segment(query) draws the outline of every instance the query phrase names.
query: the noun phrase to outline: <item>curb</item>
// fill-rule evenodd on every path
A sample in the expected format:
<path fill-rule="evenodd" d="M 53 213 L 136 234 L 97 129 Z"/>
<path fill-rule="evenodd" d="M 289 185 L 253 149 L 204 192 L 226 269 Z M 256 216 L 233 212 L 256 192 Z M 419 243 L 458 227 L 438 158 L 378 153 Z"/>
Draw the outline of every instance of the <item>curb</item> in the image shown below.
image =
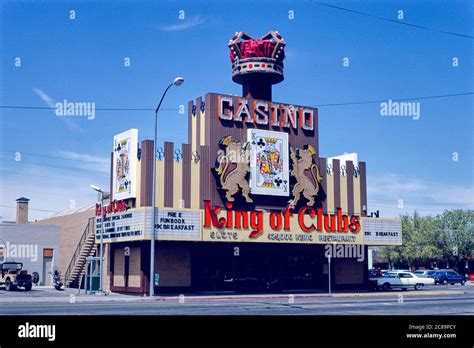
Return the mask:
<path fill-rule="evenodd" d="M 317 298 L 343 298 L 366 297 L 386 297 L 403 295 L 404 296 L 417 296 L 446 295 L 459 295 L 467 293 L 463 291 L 426 291 L 424 292 L 398 292 L 376 293 L 337 294 L 314 294 L 300 295 L 296 294 L 278 295 L 251 295 L 247 296 L 243 295 L 237 296 L 230 296 L 226 295 L 220 296 L 184 296 L 186 301 L 199 301 L 214 300 L 218 301 L 220 300 L 224 301 L 233 300 L 247 300 L 270 299 L 288 299 L 291 295 L 294 299 Z M 179 296 L 173 296 L 169 297 L 143 298 L 142 301 L 147 302 L 170 301 L 179 301 L 181 297 Z"/>

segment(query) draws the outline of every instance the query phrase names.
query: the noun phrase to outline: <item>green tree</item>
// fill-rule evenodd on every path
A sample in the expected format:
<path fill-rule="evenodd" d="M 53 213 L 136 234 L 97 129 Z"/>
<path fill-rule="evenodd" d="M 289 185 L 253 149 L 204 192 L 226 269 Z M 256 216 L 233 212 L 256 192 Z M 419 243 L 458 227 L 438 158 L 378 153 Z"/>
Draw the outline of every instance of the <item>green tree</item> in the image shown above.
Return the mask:
<path fill-rule="evenodd" d="M 474 253 L 474 210 L 455 210 L 447 211 L 434 217 L 430 216 L 421 216 L 416 212 L 411 216 L 407 214 L 400 216 L 402 228 L 402 246 L 381 247 L 379 254 L 379 258 L 397 267 L 407 268 L 411 266 L 419 267 L 422 266 L 429 267 L 435 262 L 438 264 L 453 266 L 457 265 L 460 261 L 472 257 Z"/>

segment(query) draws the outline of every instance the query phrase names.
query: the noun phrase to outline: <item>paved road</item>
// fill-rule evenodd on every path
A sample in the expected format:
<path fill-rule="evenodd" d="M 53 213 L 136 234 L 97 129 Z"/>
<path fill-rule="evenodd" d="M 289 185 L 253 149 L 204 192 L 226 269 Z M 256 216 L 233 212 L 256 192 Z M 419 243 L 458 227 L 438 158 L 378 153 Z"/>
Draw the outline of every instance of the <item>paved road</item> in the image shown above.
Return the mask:
<path fill-rule="evenodd" d="M 71 304 L 70 295 L 76 294 L 77 290 L 68 289 L 63 292 L 43 288 L 28 292 L 19 291 L 10 293 L 0 289 L 0 314 L 9 315 L 474 315 L 474 286 L 436 286 L 419 292 L 361 293 L 359 297 L 354 294 L 337 294 L 338 297 L 328 297 L 323 294 L 275 295 L 194 297 L 196 296 L 173 297 L 152 299 L 128 296 L 75 296 L 75 302 Z"/>

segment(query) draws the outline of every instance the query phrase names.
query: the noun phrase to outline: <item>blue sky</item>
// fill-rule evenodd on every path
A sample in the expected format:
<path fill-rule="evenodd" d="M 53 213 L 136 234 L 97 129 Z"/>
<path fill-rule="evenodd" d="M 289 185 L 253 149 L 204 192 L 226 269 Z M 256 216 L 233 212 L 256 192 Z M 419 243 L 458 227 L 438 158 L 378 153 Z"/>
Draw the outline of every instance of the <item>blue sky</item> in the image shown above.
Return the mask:
<path fill-rule="evenodd" d="M 57 1 L 21 2 L 1 1 L 1 26 L 0 105 L 46 107 L 57 101 L 95 102 L 97 108 L 154 108 L 167 84 L 178 74 L 186 78 L 183 86 L 170 90 L 159 117 L 159 142 L 166 140 L 182 143 L 187 141 L 187 117 L 177 111 L 179 106 L 209 92 L 241 94 L 240 86 L 232 82 L 227 42 L 236 31 L 244 31 L 257 38 L 271 30 L 278 30 L 286 40 L 285 81 L 273 88 L 273 100 L 304 105 L 314 105 L 383 100 L 473 92 L 473 39 L 410 27 L 319 5 L 310 1 L 217 2 L 197 1 L 161 2 L 103 1 Z M 422 113 L 417 121 L 407 117 L 381 117 L 379 103 L 319 107 L 320 155 L 326 157 L 348 152 L 358 152 L 360 160 L 367 161 L 369 210 L 381 210 L 383 216 L 393 216 L 416 209 L 423 214 L 436 214 L 444 209 L 473 208 L 473 95 L 419 100 Z M 85 117 L 57 117 L 52 110 L 22 109 L 0 109 L 0 178 L 0 214 L 5 221 L 14 219 L 14 200 L 22 195 L 31 199 L 31 218 L 40 219 L 73 204 L 77 207 L 95 201 L 95 195 L 89 187 L 91 182 L 108 188 L 108 171 L 113 135 L 131 128 L 138 128 L 140 140 L 152 138 L 153 113 L 146 111 L 96 111 L 95 119 L 89 120 Z M 473 6 L 467 1 L 330 1 L 334 5 L 394 20 L 401 9 L 406 22 L 440 30 L 473 36 Z M 452 67 L 453 56 L 459 60 L 459 67 Z M 21 67 L 14 66 L 16 57 L 21 58 Z M 125 57 L 130 58 L 130 67 L 123 66 Z M 344 57 L 349 58 L 349 67 L 342 66 Z M 75 20 L 69 18 L 71 9 L 75 12 Z M 17 151 L 21 156 L 21 161 L 14 161 Z M 453 162 L 453 152 L 458 152 L 458 160 Z M 402 210 L 397 205 L 401 198 L 404 204 Z M 294 11 L 294 19 L 289 19 L 289 11 Z M 179 19 L 181 9 L 185 18 Z"/>

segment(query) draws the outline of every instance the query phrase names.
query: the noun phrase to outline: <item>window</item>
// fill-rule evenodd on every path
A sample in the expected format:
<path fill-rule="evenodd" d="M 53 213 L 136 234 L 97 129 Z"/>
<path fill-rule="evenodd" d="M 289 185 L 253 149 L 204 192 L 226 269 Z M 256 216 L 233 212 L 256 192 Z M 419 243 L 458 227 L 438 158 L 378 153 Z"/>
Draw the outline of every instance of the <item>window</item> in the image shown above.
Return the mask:
<path fill-rule="evenodd" d="M 400 276 L 400 278 L 412 278 L 414 277 L 410 274 L 406 273 L 401 273 Z"/>

